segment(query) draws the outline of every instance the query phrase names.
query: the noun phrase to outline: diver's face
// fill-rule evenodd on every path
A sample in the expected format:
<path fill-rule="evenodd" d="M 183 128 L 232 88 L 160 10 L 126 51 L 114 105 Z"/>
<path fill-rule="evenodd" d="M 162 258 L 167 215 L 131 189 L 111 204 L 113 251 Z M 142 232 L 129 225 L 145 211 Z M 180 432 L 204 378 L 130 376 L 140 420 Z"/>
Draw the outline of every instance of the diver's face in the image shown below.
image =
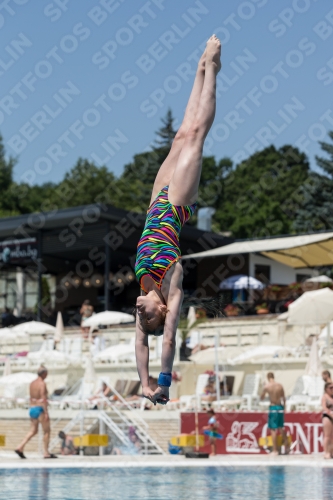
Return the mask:
<path fill-rule="evenodd" d="M 160 308 L 162 304 L 160 304 L 155 300 L 148 295 L 144 296 L 138 296 L 136 303 L 136 307 L 139 320 L 144 329 L 155 330 L 159 326 L 160 322 L 161 309 Z"/>

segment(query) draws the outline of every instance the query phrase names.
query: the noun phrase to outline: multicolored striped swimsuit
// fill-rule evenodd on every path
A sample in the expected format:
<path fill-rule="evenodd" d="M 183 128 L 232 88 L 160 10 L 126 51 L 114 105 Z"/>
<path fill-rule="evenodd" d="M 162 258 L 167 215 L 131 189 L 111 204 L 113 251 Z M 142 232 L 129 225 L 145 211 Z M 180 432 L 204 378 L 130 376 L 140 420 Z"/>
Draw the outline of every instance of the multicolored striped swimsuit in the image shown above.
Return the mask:
<path fill-rule="evenodd" d="M 145 275 L 149 275 L 154 281 L 159 289 L 161 288 L 162 282 L 166 273 L 171 266 L 180 259 L 181 253 L 179 243 L 179 238 L 182 227 L 195 211 L 197 203 L 187 206 L 180 206 L 172 205 L 168 199 L 168 190 L 169 186 L 165 186 L 159 193 L 148 209 L 145 225 L 141 238 L 138 244 L 135 268 L 136 275 L 142 289 L 145 291 L 142 285 L 142 280 Z"/>

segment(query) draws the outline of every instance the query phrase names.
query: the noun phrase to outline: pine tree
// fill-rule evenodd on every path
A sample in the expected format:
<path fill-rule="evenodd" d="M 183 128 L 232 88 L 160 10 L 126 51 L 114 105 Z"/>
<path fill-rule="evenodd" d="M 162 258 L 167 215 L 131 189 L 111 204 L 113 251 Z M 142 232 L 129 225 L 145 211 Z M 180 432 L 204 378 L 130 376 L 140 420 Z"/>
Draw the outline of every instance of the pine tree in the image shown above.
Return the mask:
<path fill-rule="evenodd" d="M 13 179 L 13 169 L 16 162 L 12 157 L 6 160 L 2 136 L 0 134 L 0 190 L 1 194 L 0 205 L 0 216 L 4 217 L 6 216 L 17 215 L 15 200 L 12 195 Z"/>
<path fill-rule="evenodd" d="M 169 108 L 165 117 L 161 119 L 163 125 L 155 134 L 160 138 L 155 140 L 156 147 L 166 149 L 169 151 L 171 148 L 173 140 L 177 132 L 174 128 L 173 124 L 175 119 L 174 118 L 171 109 Z"/>
<path fill-rule="evenodd" d="M 333 144 L 331 144 L 324 142 L 319 142 L 321 149 L 330 155 L 330 159 L 328 159 L 316 156 L 316 161 L 319 167 L 321 167 L 330 177 L 333 182 Z M 333 141 L 333 131 L 329 131 L 328 134 L 331 140 Z"/>
<path fill-rule="evenodd" d="M 312 172 L 308 179 L 301 188 L 299 194 L 301 201 L 298 208 L 296 217 L 293 223 L 293 228 L 298 232 L 311 232 L 323 230 L 333 229 L 333 202 L 332 198 L 333 184 L 333 145 L 325 142 L 319 142 L 322 150 L 330 156 L 330 158 L 316 156 L 317 165 L 324 171 L 324 175 L 314 172 Z M 333 141 L 333 131 L 329 131 L 328 135 Z"/>

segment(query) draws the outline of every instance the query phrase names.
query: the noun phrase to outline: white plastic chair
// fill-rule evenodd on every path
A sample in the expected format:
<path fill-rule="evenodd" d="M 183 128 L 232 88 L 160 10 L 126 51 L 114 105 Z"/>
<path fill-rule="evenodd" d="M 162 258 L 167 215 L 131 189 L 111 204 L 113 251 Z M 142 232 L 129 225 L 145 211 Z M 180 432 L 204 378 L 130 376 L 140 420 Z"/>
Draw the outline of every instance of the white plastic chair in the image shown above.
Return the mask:
<path fill-rule="evenodd" d="M 73 339 L 70 348 L 70 352 L 69 356 L 72 361 L 80 361 L 82 356 L 82 338 L 78 337 Z"/>
<path fill-rule="evenodd" d="M 71 348 L 72 340 L 71 338 L 62 338 L 57 347 L 57 349 L 59 352 L 63 352 L 64 354 L 69 355 L 70 353 Z"/>
<path fill-rule="evenodd" d="M 204 395 L 204 390 L 208 382 L 209 378 L 209 374 L 200 374 L 197 379 L 195 395 L 186 395 L 180 396 L 179 401 L 179 408 L 184 411 L 189 410 L 196 406 L 201 409 L 202 404 L 201 400 L 201 396 Z"/>
<path fill-rule="evenodd" d="M 201 336 L 202 338 L 201 331 L 199 330 L 192 330 L 191 332 L 190 330 L 190 335 L 186 340 L 186 346 L 190 349 L 192 349 L 201 343 Z"/>
<path fill-rule="evenodd" d="M 94 395 L 94 394 L 97 383 L 97 381 L 93 382 L 86 382 L 82 379 L 73 393 L 65 396 L 61 399 L 59 405 L 60 409 L 64 409 L 68 406 L 72 409 L 80 409 L 82 405 L 89 408 L 95 404 L 88 399 Z"/>
<path fill-rule="evenodd" d="M 240 406 L 240 409 L 252 410 L 254 405 L 257 406 L 259 402 L 259 390 L 261 379 L 261 374 L 246 374 L 242 395 L 242 402 Z"/>
<path fill-rule="evenodd" d="M 322 396 L 324 392 L 324 382 L 321 376 L 312 376 L 304 375 L 303 378 L 305 387 L 309 397 L 306 403 L 306 410 L 319 410 L 321 407 L 321 402 Z"/>

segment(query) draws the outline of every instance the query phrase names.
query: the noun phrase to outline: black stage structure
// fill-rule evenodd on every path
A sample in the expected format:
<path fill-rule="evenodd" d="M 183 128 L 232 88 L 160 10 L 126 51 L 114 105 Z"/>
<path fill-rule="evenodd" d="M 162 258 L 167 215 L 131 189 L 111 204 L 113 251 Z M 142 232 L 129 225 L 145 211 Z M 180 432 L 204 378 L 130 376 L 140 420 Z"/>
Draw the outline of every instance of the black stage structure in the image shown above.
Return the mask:
<path fill-rule="evenodd" d="M 34 276 L 38 284 L 38 304 L 42 304 L 42 275 L 47 274 L 56 276 L 56 310 L 65 311 L 79 306 L 85 298 L 90 299 L 97 310 L 105 309 L 128 310 L 135 304 L 135 299 L 140 290 L 134 275 L 134 267 L 136 248 L 144 226 L 145 215 L 118 209 L 109 205 L 93 204 L 71 208 L 4 218 L 0 220 L 0 258 L 1 274 L 19 267 L 24 272 Z M 194 253 L 231 243 L 232 239 L 215 233 L 202 231 L 187 223 L 181 232 L 181 250 L 183 255 Z M 184 290 L 191 294 L 200 286 L 196 265 L 191 261 L 184 261 Z M 42 319 L 43 311 L 40 305 L 37 315 L 38 320 Z"/>

